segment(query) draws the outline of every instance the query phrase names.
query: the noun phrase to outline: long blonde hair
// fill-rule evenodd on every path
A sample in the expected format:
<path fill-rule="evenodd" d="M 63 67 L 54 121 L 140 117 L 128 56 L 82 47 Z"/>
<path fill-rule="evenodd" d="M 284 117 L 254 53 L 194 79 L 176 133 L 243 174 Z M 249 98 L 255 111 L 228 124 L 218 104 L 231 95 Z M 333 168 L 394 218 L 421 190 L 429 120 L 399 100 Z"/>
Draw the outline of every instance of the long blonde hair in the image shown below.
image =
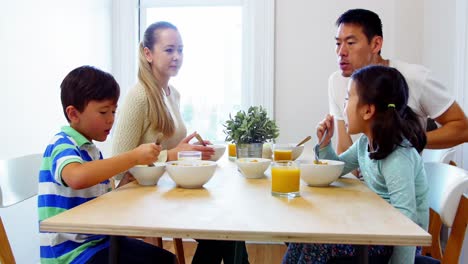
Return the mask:
<path fill-rule="evenodd" d="M 168 29 L 178 30 L 175 26 L 168 22 L 157 22 L 150 25 L 145 31 L 143 39 L 139 46 L 139 62 L 138 77 L 139 81 L 144 88 L 148 99 L 149 105 L 148 117 L 151 128 L 152 129 L 163 133 L 165 137 L 169 137 L 173 135 L 175 131 L 175 123 L 169 110 L 164 101 L 162 91 L 163 88 L 155 77 L 152 72 L 151 65 L 146 59 L 144 49 L 145 47 L 152 50 L 154 45 L 157 41 L 158 34 L 157 30 Z"/>

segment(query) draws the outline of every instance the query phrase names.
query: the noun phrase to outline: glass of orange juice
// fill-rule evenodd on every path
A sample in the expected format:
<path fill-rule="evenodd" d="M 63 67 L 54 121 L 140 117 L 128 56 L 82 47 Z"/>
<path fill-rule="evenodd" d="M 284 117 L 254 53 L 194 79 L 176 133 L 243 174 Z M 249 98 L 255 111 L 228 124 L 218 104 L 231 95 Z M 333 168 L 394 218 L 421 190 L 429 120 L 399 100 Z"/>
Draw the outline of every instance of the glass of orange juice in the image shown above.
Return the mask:
<path fill-rule="evenodd" d="M 275 162 L 276 161 L 292 161 L 292 153 L 293 147 L 287 144 L 275 144 L 273 153 Z"/>
<path fill-rule="evenodd" d="M 271 166 L 272 185 L 271 192 L 273 196 L 292 198 L 300 196 L 300 172 L 299 167 L 296 162 L 290 161 L 275 161 Z"/>
<path fill-rule="evenodd" d="M 237 155 L 236 152 L 236 145 L 232 143 L 229 143 L 228 146 L 228 156 L 229 160 L 236 160 Z"/>

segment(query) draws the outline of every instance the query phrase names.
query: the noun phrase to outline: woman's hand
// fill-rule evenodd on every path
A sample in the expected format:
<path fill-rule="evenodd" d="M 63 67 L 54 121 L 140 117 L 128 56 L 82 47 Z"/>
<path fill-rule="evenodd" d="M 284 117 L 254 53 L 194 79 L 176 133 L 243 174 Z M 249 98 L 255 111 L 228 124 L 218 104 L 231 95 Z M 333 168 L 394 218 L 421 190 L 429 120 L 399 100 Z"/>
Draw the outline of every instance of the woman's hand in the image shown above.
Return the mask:
<path fill-rule="evenodd" d="M 332 115 L 328 114 L 325 119 L 320 122 L 317 126 L 317 137 L 320 143 L 322 140 L 322 138 L 325 132 L 326 131 L 328 132 L 327 133 L 325 138 L 320 146 L 320 148 L 322 148 L 326 146 L 330 143 L 334 133 L 334 118 Z"/>
<path fill-rule="evenodd" d="M 214 149 L 208 146 L 197 145 L 188 143 L 195 137 L 196 133 L 197 132 L 194 132 L 182 140 L 181 141 L 174 149 L 168 150 L 168 160 L 177 160 L 177 153 L 181 151 L 201 151 L 202 153 L 202 159 L 204 160 L 208 160 L 214 153 Z M 203 141 L 207 144 L 211 143 L 208 141 Z"/>

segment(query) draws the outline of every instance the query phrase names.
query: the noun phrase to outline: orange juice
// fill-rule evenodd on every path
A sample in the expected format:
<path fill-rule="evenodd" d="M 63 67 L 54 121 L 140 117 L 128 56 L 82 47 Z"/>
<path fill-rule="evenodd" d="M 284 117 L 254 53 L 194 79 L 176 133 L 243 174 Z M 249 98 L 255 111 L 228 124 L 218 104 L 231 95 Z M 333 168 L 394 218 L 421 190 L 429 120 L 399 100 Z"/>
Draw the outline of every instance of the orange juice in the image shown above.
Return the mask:
<path fill-rule="evenodd" d="M 286 160 L 292 160 L 292 150 L 290 150 L 284 149 L 286 150 L 280 149 L 278 149 L 274 151 L 274 159 L 275 161 Z"/>
<path fill-rule="evenodd" d="M 300 196 L 299 192 L 300 184 L 300 171 L 298 166 L 293 162 L 275 162 L 272 166 L 271 172 L 272 178 L 272 195 L 276 196 L 280 196 L 292 198 L 295 197 Z"/>
<path fill-rule="evenodd" d="M 228 156 L 230 160 L 236 158 L 236 145 L 231 143 L 228 146 Z"/>

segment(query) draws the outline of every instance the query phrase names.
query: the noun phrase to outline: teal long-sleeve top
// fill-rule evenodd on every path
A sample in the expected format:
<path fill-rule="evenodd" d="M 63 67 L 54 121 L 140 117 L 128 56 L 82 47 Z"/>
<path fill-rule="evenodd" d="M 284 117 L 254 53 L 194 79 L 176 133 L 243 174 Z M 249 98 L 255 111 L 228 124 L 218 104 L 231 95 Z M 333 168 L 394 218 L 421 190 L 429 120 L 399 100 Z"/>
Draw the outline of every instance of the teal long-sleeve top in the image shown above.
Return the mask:
<path fill-rule="evenodd" d="M 369 188 L 389 203 L 414 222 L 426 230 L 428 226 L 429 213 L 428 200 L 428 185 L 423 162 L 421 157 L 415 148 L 411 147 L 407 139 L 383 160 L 374 160 L 369 158 L 368 143 L 368 139 L 364 134 L 346 151 L 338 156 L 330 145 L 320 149 L 319 156 L 325 159 L 340 160 L 346 163 L 342 175 L 349 173 L 359 167 L 365 182 Z M 414 263 L 415 253 L 415 247 L 401 246 L 395 246 L 393 252 L 390 263 Z"/>

